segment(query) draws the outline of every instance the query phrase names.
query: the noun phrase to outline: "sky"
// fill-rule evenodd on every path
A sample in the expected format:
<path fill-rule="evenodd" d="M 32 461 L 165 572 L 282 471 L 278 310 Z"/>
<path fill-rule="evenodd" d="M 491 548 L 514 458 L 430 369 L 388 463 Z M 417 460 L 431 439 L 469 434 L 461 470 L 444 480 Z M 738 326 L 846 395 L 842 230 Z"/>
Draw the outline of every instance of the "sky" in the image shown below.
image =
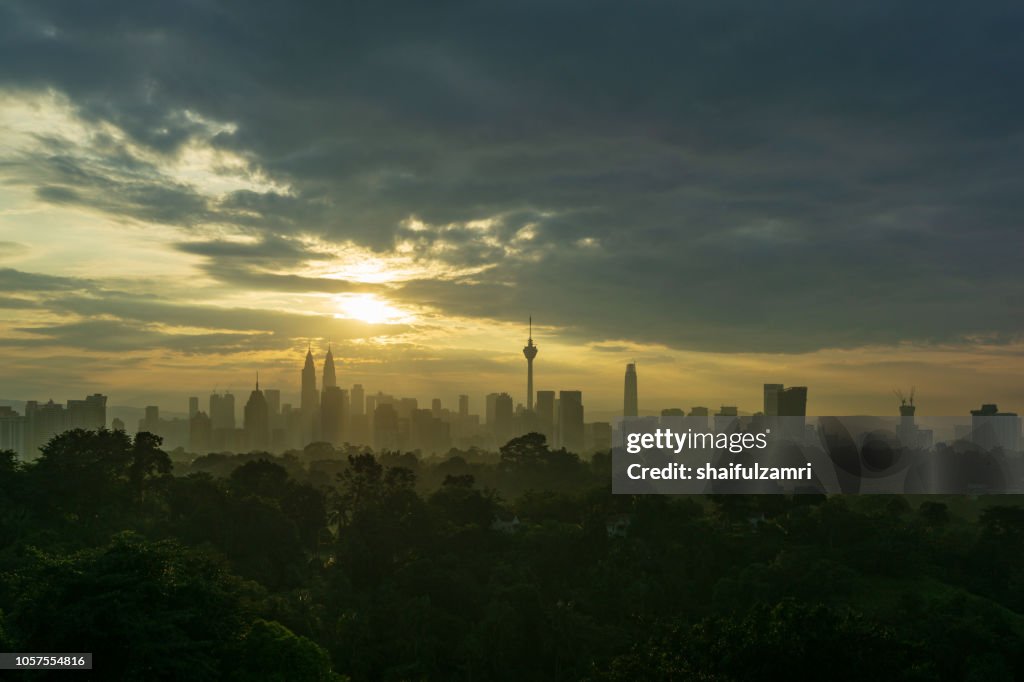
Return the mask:
<path fill-rule="evenodd" d="M 961 415 L 985 401 L 1024 412 L 1024 162 L 1024 6 L 1017 2 L 557 2 L 76 2 L 0 2 L 0 398 L 65 400 L 100 390 L 116 405 L 154 404 L 183 412 L 186 398 L 219 389 L 250 390 L 256 375 L 294 400 L 306 347 L 335 353 L 340 383 L 428 400 L 468 393 L 477 412 L 486 393 L 505 390 L 524 403 L 527 318 L 534 317 L 536 389 L 582 389 L 589 416 L 621 409 L 624 365 L 638 362 L 641 410 L 726 404 L 757 411 L 763 382 L 808 386 L 811 414 L 891 414 L 894 390 L 916 386 L 920 414 Z"/>

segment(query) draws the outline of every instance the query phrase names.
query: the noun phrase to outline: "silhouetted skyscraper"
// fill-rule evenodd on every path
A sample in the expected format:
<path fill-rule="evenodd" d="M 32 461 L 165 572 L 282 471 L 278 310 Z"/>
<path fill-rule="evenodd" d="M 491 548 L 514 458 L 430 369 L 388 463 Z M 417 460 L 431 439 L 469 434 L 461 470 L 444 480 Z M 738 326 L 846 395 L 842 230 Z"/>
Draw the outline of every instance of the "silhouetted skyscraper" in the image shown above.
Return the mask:
<path fill-rule="evenodd" d="M 325 391 L 328 388 L 337 386 L 335 365 L 332 350 L 330 344 L 325 359 L 323 369 L 323 376 L 322 387 Z"/>
<path fill-rule="evenodd" d="M 501 393 L 496 396 L 494 403 L 494 419 L 492 431 L 498 441 L 499 445 L 502 445 L 513 437 L 513 415 L 514 405 L 512 397 L 506 393 Z"/>
<path fill-rule="evenodd" d="M 351 413 L 353 416 L 364 415 L 366 411 L 365 408 L 365 392 L 362 384 L 354 384 L 350 392 L 351 398 L 350 402 L 351 408 Z"/>
<path fill-rule="evenodd" d="M 301 378 L 300 410 L 302 415 L 302 445 L 307 444 L 315 439 L 317 431 L 316 427 L 318 419 L 319 405 L 319 394 L 317 388 L 315 365 L 310 345 L 307 352 Z"/>
<path fill-rule="evenodd" d="M 783 384 L 765 383 L 763 387 L 763 411 L 766 417 L 774 417 L 779 415 L 778 402 L 778 398 L 779 394 L 784 388 Z"/>
<path fill-rule="evenodd" d="M 460 417 L 465 418 L 469 416 L 469 395 L 459 395 L 458 400 L 458 412 Z"/>
<path fill-rule="evenodd" d="M 234 396 L 230 393 L 221 394 L 213 393 L 209 399 L 209 414 L 214 432 L 223 429 L 233 430 L 235 427 L 235 411 Z"/>
<path fill-rule="evenodd" d="M 497 399 L 499 394 L 497 393 L 491 393 L 486 395 L 485 400 L 485 422 L 492 431 L 495 423 L 495 408 Z"/>
<path fill-rule="evenodd" d="M 188 398 L 188 413 L 190 419 L 196 415 L 199 411 L 199 398 L 194 396 Z"/>
<path fill-rule="evenodd" d="M 257 450 L 266 450 L 269 446 L 269 413 L 265 397 L 259 387 L 259 381 L 257 375 L 256 387 L 251 393 L 244 409 L 244 428 L 247 448 Z"/>
<path fill-rule="evenodd" d="M 333 445 L 341 444 L 345 438 L 344 425 L 347 420 L 347 406 L 348 398 L 347 391 L 336 386 L 329 386 L 324 389 L 321 398 L 321 432 L 320 439 Z"/>
<path fill-rule="evenodd" d="M 807 396 L 807 386 L 795 386 L 779 390 L 778 395 L 778 415 L 780 419 L 783 437 L 798 442 L 804 441 L 805 435 L 805 423 Z"/>
<path fill-rule="evenodd" d="M 0 450 L 13 450 L 19 459 L 25 459 L 28 455 L 28 421 L 26 417 L 19 415 L 11 406 L 0 406 Z"/>
<path fill-rule="evenodd" d="M 1018 450 L 1021 436 L 1021 422 L 1019 417 L 1016 413 L 1008 412 L 1000 412 L 996 404 L 983 404 L 979 410 L 972 410 L 971 439 L 974 444 L 985 450 L 1000 448 L 1007 452 L 1014 452 Z"/>
<path fill-rule="evenodd" d="M 65 429 L 79 429 L 93 430 L 106 427 L 106 408 L 107 396 L 96 393 L 87 397 L 83 400 L 67 400 L 67 408 Z"/>
<path fill-rule="evenodd" d="M 537 424 L 541 433 L 545 435 L 549 445 L 554 446 L 555 420 L 555 391 L 544 390 L 536 392 L 536 401 L 535 410 L 537 417 Z"/>
<path fill-rule="evenodd" d="M 280 414 L 281 404 L 281 394 L 279 389 L 263 389 L 264 396 L 266 400 L 268 408 L 268 414 L 270 415 L 272 424 L 275 417 Z"/>
<path fill-rule="evenodd" d="M 559 446 L 576 453 L 582 453 L 584 446 L 584 411 L 581 391 L 559 391 Z"/>
<path fill-rule="evenodd" d="M 623 416 L 628 417 L 633 417 L 638 416 L 638 397 L 637 376 L 635 363 L 627 363 L 624 382 L 624 397 Z"/>
<path fill-rule="evenodd" d="M 532 315 L 529 320 L 530 330 L 529 332 L 528 343 L 523 349 L 523 353 L 527 361 L 528 366 L 527 387 L 527 410 L 532 412 L 534 407 L 533 376 L 533 362 L 538 352 L 538 347 L 534 345 L 532 338 Z"/>
<path fill-rule="evenodd" d="M 380 452 L 397 450 L 399 446 L 399 421 L 398 414 L 393 404 L 383 403 L 376 406 L 373 415 L 373 435 L 375 448 Z"/>
<path fill-rule="evenodd" d="M 211 420 L 205 412 L 197 411 L 189 418 L 189 449 L 192 453 L 203 454 L 207 453 L 211 447 L 212 437 L 212 425 Z"/>
<path fill-rule="evenodd" d="M 785 417 L 802 417 L 806 416 L 806 411 L 807 395 L 808 389 L 804 386 L 796 386 L 787 388 L 778 391 L 778 416 Z"/>

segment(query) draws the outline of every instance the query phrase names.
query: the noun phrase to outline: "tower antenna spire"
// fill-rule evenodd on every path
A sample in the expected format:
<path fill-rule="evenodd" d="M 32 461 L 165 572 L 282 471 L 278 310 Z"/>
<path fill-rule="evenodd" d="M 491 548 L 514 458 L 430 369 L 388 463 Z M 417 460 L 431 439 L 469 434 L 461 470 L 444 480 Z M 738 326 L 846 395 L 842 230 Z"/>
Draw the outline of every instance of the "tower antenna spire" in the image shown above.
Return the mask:
<path fill-rule="evenodd" d="M 529 318 L 529 336 L 527 345 L 523 349 L 524 356 L 527 361 L 527 408 L 528 412 L 532 413 L 534 408 L 533 373 L 533 361 L 538 352 L 537 346 L 533 343 L 532 336 L 532 314 Z"/>

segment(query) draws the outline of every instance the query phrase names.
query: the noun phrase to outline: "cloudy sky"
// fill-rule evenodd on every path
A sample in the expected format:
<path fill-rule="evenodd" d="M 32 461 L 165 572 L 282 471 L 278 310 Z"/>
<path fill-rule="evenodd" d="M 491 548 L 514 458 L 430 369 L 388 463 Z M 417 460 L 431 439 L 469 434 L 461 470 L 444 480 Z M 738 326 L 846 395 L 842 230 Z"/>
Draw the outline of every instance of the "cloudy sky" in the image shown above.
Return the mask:
<path fill-rule="evenodd" d="M 247 391 L 254 375 L 294 396 L 306 343 L 322 354 L 329 339 L 340 361 L 340 381 L 426 399 L 470 392 L 479 410 L 484 392 L 505 390 L 525 402 L 525 319 L 535 316 L 537 388 L 582 389 L 592 415 L 620 406 L 624 363 L 640 363 L 641 409 L 727 403 L 758 410 L 762 383 L 808 384 L 813 414 L 892 413 L 892 388 L 916 385 L 923 414 L 962 414 L 982 401 L 1024 411 L 1024 89 L 1024 5 L 1018 2 L 553 2 L 264 3 L 205 0 L 172 3 L 0 1 L 0 399 L 68 398 L 99 389 L 115 404 L 153 403 L 181 411 L 185 396 L 227 387 Z"/>

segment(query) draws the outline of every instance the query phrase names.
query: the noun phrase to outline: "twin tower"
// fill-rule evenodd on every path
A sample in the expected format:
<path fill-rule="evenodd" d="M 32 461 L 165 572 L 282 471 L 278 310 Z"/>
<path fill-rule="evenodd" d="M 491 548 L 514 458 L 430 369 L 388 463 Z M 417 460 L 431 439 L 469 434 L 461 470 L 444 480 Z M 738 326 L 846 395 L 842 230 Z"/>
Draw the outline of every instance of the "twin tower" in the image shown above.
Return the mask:
<path fill-rule="evenodd" d="M 305 443 L 315 439 L 325 439 L 333 442 L 340 434 L 333 431 L 340 430 L 345 393 L 338 388 L 333 354 L 329 344 L 323 367 L 322 380 L 322 391 L 318 391 L 315 366 L 311 346 L 308 348 L 302 373 L 300 407 L 302 415 Z"/>

